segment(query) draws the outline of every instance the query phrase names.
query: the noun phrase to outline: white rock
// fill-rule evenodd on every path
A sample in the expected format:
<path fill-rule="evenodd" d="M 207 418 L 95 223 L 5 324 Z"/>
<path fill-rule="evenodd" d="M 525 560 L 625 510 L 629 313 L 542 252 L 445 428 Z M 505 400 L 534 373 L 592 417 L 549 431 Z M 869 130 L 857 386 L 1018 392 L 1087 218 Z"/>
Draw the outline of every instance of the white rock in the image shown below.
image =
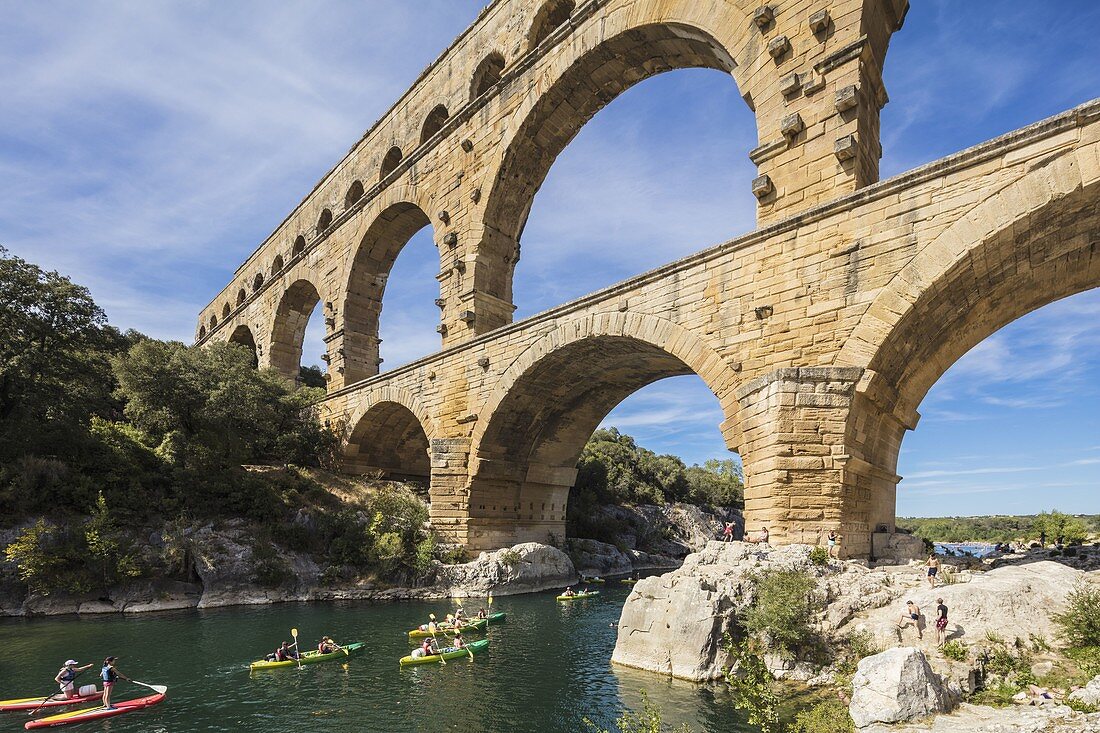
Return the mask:
<path fill-rule="evenodd" d="M 853 690 L 849 711 L 856 726 L 862 728 L 875 723 L 895 723 L 945 711 L 951 707 L 951 700 L 939 677 L 933 672 L 922 651 L 911 647 L 899 647 L 865 658 L 859 662 L 852 684 Z"/>
<path fill-rule="evenodd" d="M 1100 706 L 1100 674 L 1091 680 L 1083 687 L 1070 693 L 1070 698 L 1089 705 L 1096 706 Z"/>

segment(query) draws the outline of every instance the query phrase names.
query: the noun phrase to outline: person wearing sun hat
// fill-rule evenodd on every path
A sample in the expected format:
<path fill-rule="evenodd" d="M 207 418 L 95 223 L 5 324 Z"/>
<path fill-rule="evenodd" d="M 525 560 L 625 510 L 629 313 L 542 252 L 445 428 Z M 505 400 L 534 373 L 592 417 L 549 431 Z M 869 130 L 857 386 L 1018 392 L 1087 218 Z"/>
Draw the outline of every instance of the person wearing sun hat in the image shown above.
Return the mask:
<path fill-rule="evenodd" d="M 64 694 L 65 698 L 70 699 L 77 696 L 77 689 L 74 683 L 77 675 L 93 666 L 91 663 L 83 666 L 78 666 L 78 662 L 72 659 L 68 659 L 55 677 L 55 681 L 59 684 L 61 692 Z"/>

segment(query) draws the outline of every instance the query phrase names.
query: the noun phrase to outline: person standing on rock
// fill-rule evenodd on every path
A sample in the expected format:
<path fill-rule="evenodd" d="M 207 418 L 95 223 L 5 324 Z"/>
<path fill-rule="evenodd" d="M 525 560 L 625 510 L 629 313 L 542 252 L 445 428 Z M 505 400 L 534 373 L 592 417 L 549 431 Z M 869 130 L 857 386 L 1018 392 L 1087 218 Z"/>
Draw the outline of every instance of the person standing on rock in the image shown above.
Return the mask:
<path fill-rule="evenodd" d="M 944 602 L 943 598 L 937 598 L 937 605 L 936 609 L 937 615 L 936 623 L 937 645 L 940 649 L 944 646 L 946 639 L 946 630 L 948 623 L 948 609 Z"/>
<path fill-rule="evenodd" d="M 831 530 L 828 535 L 827 540 L 828 553 L 830 557 L 838 558 L 839 554 L 839 544 L 840 535 L 835 530 Z"/>
<path fill-rule="evenodd" d="M 930 587 L 934 588 L 936 585 L 937 577 L 941 562 L 937 555 L 933 554 L 929 556 L 927 564 L 927 576 Z"/>
<path fill-rule="evenodd" d="M 728 521 L 724 523 L 723 534 L 723 542 L 732 542 L 733 538 L 733 522 Z"/>

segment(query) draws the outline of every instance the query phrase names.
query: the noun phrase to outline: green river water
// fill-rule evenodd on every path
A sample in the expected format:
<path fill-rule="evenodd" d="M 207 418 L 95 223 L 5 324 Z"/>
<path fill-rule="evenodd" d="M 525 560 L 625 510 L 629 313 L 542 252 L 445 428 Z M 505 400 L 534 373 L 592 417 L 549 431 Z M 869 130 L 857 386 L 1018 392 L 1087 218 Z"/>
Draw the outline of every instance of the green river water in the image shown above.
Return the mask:
<path fill-rule="evenodd" d="M 452 608 L 445 602 L 287 604 L 123 616 L 0 620 L 0 699 L 49 693 L 53 676 L 67 657 L 98 664 L 78 679 L 83 685 L 95 681 L 100 659 L 117 654 L 119 670 L 136 680 L 169 686 L 168 699 L 159 706 L 107 720 L 71 726 L 74 731 L 181 733 L 208 731 L 378 732 L 383 733 L 466 731 L 472 733 L 579 732 L 588 730 L 582 719 L 587 716 L 609 729 L 623 708 L 640 709 L 642 690 L 662 709 L 667 723 L 688 723 L 696 732 L 748 732 L 724 685 L 696 686 L 610 665 L 615 640 L 614 628 L 629 588 L 610 584 L 599 598 L 561 605 L 551 593 L 494 598 L 493 609 L 508 612 L 507 623 L 489 628 L 490 650 L 475 659 L 401 669 L 397 660 L 411 649 L 406 632 L 435 612 L 440 618 Z M 249 674 L 248 664 L 290 638 L 290 628 L 298 628 L 303 649 L 327 633 L 342 642 L 365 640 L 371 647 L 347 661 Z M 0 713 L 0 731 L 23 730 L 26 713 Z M 121 681 L 116 689 L 115 700 L 141 696 L 149 691 Z M 475 611 L 480 602 L 472 598 L 465 607 Z"/>

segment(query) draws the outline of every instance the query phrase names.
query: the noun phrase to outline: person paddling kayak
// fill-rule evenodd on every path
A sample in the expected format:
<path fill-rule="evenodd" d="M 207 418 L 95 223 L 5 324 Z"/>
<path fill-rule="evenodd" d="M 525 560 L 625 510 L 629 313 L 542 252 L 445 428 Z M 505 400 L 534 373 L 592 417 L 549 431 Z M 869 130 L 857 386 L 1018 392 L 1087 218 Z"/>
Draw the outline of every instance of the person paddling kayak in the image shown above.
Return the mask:
<path fill-rule="evenodd" d="M 324 636 L 318 646 L 319 653 L 324 654 L 331 654 L 343 648 L 338 644 L 329 636 Z"/>
<path fill-rule="evenodd" d="M 94 665 L 90 663 L 83 666 L 76 666 L 79 664 L 75 660 L 69 659 L 55 677 L 55 681 L 59 684 L 61 692 L 67 700 L 78 696 L 74 682 L 78 674 L 91 668 Z"/>
<path fill-rule="evenodd" d="M 119 677 L 128 681 L 132 681 L 123 674 L 115 667 L 115 663 L 118 658 L 115 656 L 109 656 L 105 658 L 101 672 L 101 678 L 103 682 L 103 692 L 102 697 L 103 707 L 109 710 L 114 710 L 115 708 L 111 703 L 111 698 L 113 687 Z"/>
<path fill-rule="evenodd" d="M 283 641 L 280 646 L 272 653 L 266 656 L 264 660 L 275 662 L 298 660 L 298 655 L 297 650 L 292 647 L 288 642 Z"/>

